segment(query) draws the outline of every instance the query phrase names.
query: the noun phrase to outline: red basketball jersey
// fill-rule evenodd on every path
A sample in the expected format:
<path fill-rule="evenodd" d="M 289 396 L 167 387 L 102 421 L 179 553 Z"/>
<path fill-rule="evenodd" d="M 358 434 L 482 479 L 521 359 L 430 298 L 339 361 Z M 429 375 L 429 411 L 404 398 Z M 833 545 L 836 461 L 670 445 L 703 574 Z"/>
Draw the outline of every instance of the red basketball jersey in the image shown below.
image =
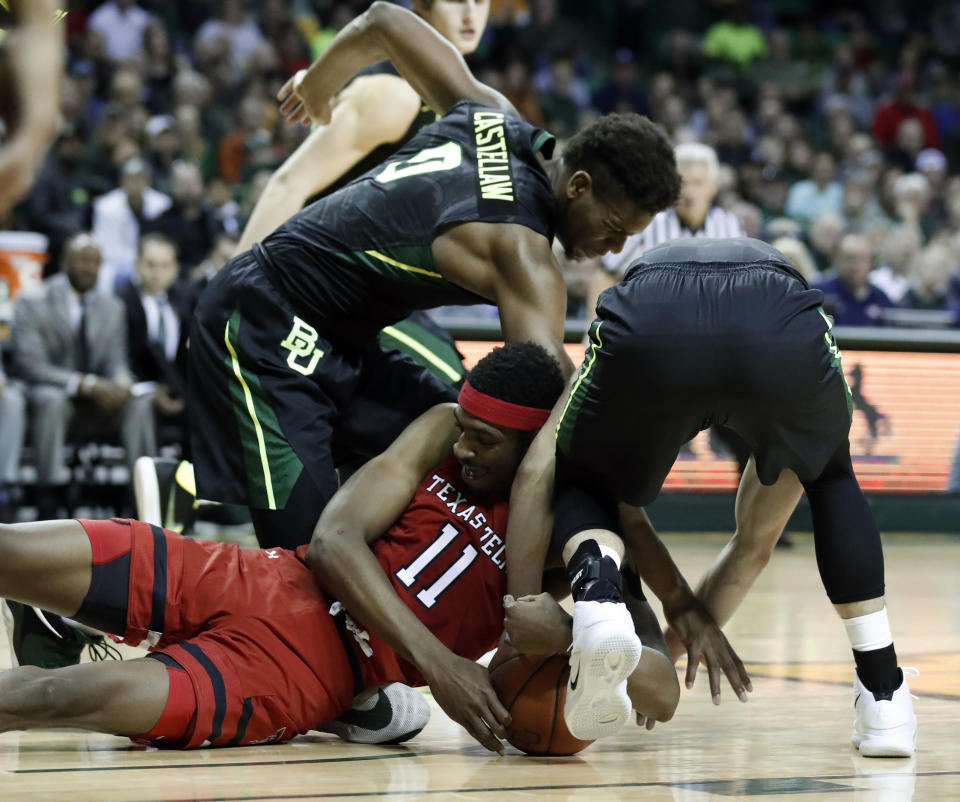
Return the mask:
<path fill-rule="evenodd" d="M 452 457 L 427 474 L 405 512 L 372 547 L 400 597 L 437 638 L 456 654 L 473 660 L 495 647 L 502 631 L 503 614 L 502 599 L 506 586 L 504 537 L 508 518 L 508 501 L 471 496 L 461 476 L 459 463 Z M 368 685 L 399 679 L 412 685 L 424 684 L 420 673 L 385 644 L 371 636 L 372 655 L 367 656 L 359 643 L 357 650 Z"/>

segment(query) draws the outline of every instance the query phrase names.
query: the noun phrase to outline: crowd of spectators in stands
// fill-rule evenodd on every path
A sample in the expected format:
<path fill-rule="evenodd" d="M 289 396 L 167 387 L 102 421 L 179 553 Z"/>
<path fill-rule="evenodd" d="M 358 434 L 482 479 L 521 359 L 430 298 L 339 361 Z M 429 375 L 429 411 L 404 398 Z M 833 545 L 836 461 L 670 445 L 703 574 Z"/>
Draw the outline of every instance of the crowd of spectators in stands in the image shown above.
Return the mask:
<path fill-rule="evenodd" d="M 714 204 L 737 216 L 744 232 L 776 243 L 825 295 L 840 325 L 960 324 L 960 3 L 902 3 L 878 0 L 866 15 L 853 4 L 815 0 L 672 0 L 671 4 L 615 0 L 600 4 L 566 0 L 485 0 L 491 3 L 490 26 L 471 64 L 479 78 L 501 90 L 527 118 L 565 139 L 596 114 L 619 110 L 648 114 L 680 142 L 711 145 L 719 159 Z M 49 239 L 46 276 L 60 275 L 60 320 L 28 320 L 38 309 L 18 303 L 7 342 L 0 342 L 1 439 L 23 440 L 22 429 L 10 421 L 32 415 L 34 431 L 40 414 L 62 422 L 96 408 L 118 426 L 146 396 L 167 431 L 182 413 L 175 369 L 191 301 L 227 257 L 267 178 L 304 137 L 306 129 L 284 125 L 273 96 L 287 77 L 308 64 L 342 26 L 369 4 L 361 0 L 74 0 L 66 20 L 69 52 L 61 101 L 63 124 L 31 195 L 0 223 L 0 229 L 39 232 Z M 143 342 L 123 343 L 122 365 L 63 364 L 55 381 L 38 373 L 35 324 L 78 335 L 84 294 L 74 280 L 77 261 L 97 264 L 96 291 Z M 589 265 L 568 265 L 571 317 L 591 318 Z M 0 485 L 11 480 L 10 445 L 0 442 Z M 57 474 L 55 445 L 46 444 L 48 469 Z M 152 440 L 133 446 L 129 458 L 157 447 Z M 165 278 L 155 283 L 145 275 L 157 261 Z M 46 437 L 56 445 L 63 422 Z M 144 375 L 142 360 L 161 360 Z"/>

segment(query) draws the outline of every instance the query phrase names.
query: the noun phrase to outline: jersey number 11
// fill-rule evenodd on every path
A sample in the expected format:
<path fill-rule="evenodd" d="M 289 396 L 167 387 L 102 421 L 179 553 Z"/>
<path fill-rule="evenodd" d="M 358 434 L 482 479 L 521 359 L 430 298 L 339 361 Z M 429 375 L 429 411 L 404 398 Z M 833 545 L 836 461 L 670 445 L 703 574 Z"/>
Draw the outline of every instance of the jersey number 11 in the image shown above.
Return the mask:
<path fill-rule="evenodd" d="M 438 535 L 412 562 L 396 571 L 395 575 L 406 588 L 413 586 L 418 575 L 444 551 L 456 538 L 461 532 L 448 521 L 441 529 Z M 432 608 L 440 597 L 459 576 L 463 574 L 478 556 L 478 550 L 471 544 L 466 544 L 457 560 L 430 585 L 417 593 L 416 598 L 428 609 Z"/>

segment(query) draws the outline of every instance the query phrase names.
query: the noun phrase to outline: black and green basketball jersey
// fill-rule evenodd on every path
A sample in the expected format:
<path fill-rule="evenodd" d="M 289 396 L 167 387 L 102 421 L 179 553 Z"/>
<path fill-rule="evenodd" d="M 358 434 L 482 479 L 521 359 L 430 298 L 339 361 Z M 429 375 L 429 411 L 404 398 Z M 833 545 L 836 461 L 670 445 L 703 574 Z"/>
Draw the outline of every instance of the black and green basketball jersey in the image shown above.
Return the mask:
<path fill-rule="evenodd" d="M 305 319 L 332 340 L 346 345 L 372 341 L 381 329 L 400 320 L 415 310 L 490 301 L 444 279 L 433 260 L 432 241 L 449 225 L 468 222 L 499 222 L 523 225 L 552 240 L 557 211 L 552 185 L 537 154 L 551 155 L 554 137 L 515 116 L 471 101 L 462 101 L 436 122 L 423 129 L 388 160 L 336 192 L 308 206 L 273 232 L 254 252 L 268 274 Z"/>
<path fill-rule="evenodd" d="M 308 199 L 304 206 L 332 193 L 382 163 L 406 143 L 423 128 L 437 120 L 438 116 L 432 109 L 421 101 L 420 110 L 399 140 L 378 146 L 321 192 Z M 388 60 L 360 71 L 354 79 L 365 76 L 385 74 L 399 77 L 398 71 Z"/>

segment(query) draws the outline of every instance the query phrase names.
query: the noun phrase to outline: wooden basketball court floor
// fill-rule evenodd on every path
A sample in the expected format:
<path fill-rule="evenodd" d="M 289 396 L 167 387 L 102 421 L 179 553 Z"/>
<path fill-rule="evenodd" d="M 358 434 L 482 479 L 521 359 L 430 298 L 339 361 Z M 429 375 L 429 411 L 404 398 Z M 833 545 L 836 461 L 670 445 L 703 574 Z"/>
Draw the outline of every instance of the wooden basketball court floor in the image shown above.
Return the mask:
<path fill-rule="evenodd" d="M 863 759 L 850 747 L 852 662 L 845 636 L 819 584 L 810 537 L 799 537 L 794 550 L 779 550 L 727 632 L 752 672 L 755 690 L 747 704 L 737 702 L 727 688 L 721 707 L 710 705 L 702 671 L 694 691 L 684 691 L 675 720 L 647 732 L 630 725 L 619 734 L 569 758 L 529 758 L 511 749 L 501 758 L 477 746 L 436 708 L 429 727 L 408 745 L 382 748 L 344 744 L 325 734 L 302 737 L 286 745 L 182 752 L 143 750 L 120 738 L 63 730 L 0 734 L 0 800 L 144 800 L 314 800 L 381 799 L 420 800 L 662 800 L 704 802 L 746 798 L 842 802 L 960 800 L 960 536 L 885 535 L 889 611 L 901 664 L 916 666 L 922 674 L 912 682 L 920 725 L 920 749 L 913 760 Z M 725 541 L 718 536 L 675 535 L 666 540 L 689 579 L 696 578 Z"/>

